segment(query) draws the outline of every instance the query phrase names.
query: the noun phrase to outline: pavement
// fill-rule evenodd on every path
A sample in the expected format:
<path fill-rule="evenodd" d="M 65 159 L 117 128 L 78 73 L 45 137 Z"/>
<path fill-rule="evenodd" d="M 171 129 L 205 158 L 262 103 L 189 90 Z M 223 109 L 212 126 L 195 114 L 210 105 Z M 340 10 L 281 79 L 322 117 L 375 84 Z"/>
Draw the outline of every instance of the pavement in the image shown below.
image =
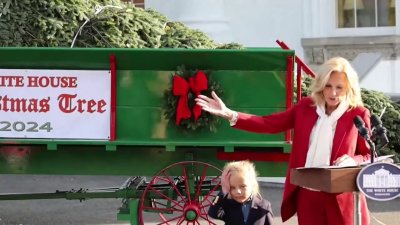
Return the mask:
<path fill-rule="evenodd" d="M 117 221 L 116 216 L 118 209 L 121 205 L 121 199 L 95 199 L 81 202 L 76 200 L 52 199 L 54 200 L 38 200 L 0 201 L 0 225 L 76 225 L 82 224 L 89 225 L 93 225 L 130 224 L 125 221 Z M 56 190 L 66 190 L 84 188 L 98 188 L 103 187 L 118 186 L 124 182 L 127 178 L 122 176 L 54 176 L 22 175 L 0 175 L 0 193 L 43 192 L 53 192 Z M 400 198 L 384 202 L 380 202 L 368 200 L 372 221 L 371 225 L 400 225 Z M 280 180 L 270 180 L 260 182 L 263 196 L 271 202 L 273 208 L 275 225 L 293 225 L 297 224 L 297 218 L 293 217 L 289 221 L 282 223 L 280 217 L 280 206 L 282 199 L 283 186 Z M 148 225 L 157 224 L 154 221 Z M 217 224 L 222 225 L 219 221 Z"/>

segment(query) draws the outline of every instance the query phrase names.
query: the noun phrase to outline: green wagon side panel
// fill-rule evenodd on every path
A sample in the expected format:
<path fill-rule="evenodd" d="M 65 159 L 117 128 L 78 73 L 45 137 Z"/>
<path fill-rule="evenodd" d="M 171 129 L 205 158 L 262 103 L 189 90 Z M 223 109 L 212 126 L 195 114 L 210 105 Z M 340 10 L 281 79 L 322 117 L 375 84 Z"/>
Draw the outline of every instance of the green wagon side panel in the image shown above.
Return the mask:
<path fill-rule="evenodd" d="M 129 73 L 124 72 L 122 76 L 118 76 L 118 103 L 119 107 L 117 112 L 118 118 L 117 129 L 118 127 L 118 140 L 127 142 L 132 141 L 170 141 L 183 142 L 187 139 L 211 142 L 232 141 L 230 140 L 243 141 L 249 140 L 254 141 L 277 141 L 282 140 L 282 134 L 276 135 L 258 135 L 236 131 L 229 128 L 227 123 L 223 124 L 217 133 L 209 132 L 185 132 L 172 126 L 168 126 L 168 122 L 164 117 L 160 107 L 163 103 L 163 93 L 170 87 L 169 78 L 175 71 L 161 72 L 133 71 Z M 213 80 L 218 80 L 223 87 L 226 103 L 237 110 L 257 112 L 263 114 L 284 110 L 286 104 L 281 100 L 285 98 L 284 76 L 275 72 L 252 71 L 248 72 L 226 71 L 213 72 Z M 261 100 L 254 95 L 267 96 L 271 96 L 271 100 Z M 239 133 L 234 139 L 231 137 Z M 257 93 L 251 93 L 258 89 Z M 268 88 L 270 86 L 275 88 Z"/>
<path fill-rule="evenodd" d="M 152 176 L 162 169 L 176 162 L 188 160 L 187 156 L 191 155 L 198 161 L 203 161 L 222 168 L 226 161 L 217 160 L 216 155 L 218 149 L 214 148 L 189 148 L 179 149 L 174 152 L 166 152 L 164 148 L 158 147 L 122 147 L 113 152 L 107 151 L 100 147 L 96 146 L 90 146 L 82 147 L 69 145 L 60 147 L 57 151 L 49 151 L 44 148 L 37 146 L 31 148 L 21 147 L 18 149 L 5 147 L 1 149 L 0 164 L 0 170 L 2 174 L 33 174 L 88 175 L 112 175 L 141 176 Z M 257 169 L 262 176 L 285 176 L 286 172 L 287 164 L 280 162 L 255 162 Z"/>

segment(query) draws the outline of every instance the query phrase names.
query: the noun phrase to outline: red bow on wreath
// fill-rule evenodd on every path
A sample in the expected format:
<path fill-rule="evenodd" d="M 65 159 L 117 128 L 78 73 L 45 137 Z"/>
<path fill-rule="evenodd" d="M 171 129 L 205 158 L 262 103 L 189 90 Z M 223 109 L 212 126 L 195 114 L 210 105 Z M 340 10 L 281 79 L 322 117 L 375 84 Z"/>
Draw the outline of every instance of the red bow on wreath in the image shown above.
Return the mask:
<path fill-rule="evenodd" d="M 197 97 L 200 93 L 200 92 L 208 89 L 208 81 L 206 76 L 204 72 L 200 70 L 194 76 L 189 78 L 189 82 L 181 76 L 175 75 L 173 78 L 173 94 L 176 96 L 180 96 L 177 107 L 176 112 L 176 125 L 179 125 L 182 119 L 189 119 L 191 116 L 191 111 L 188 105 L 188 96 L 189 90 L 193 91 Z M 196 122 L 201 113 L 201 107 L 196 104 L 193 108 L 194 119 Z"/>

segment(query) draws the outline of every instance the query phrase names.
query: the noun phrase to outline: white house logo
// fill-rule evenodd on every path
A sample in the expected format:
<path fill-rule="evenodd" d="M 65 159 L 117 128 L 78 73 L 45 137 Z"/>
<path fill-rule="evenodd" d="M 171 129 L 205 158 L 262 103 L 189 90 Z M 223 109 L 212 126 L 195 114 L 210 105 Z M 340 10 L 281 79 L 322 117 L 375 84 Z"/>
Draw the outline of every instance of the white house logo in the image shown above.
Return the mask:
<path fill-rule="evenodd" d="M 391 200 L 399 196 L 400 196 L 400 167 L 393 164 L 383 163 L 373 163 L 363 168 L 359 173 L 357 177 L 357 185 L 360 191 L 364 194 L 369 198 L 374 200 L 383 201 Z"/>

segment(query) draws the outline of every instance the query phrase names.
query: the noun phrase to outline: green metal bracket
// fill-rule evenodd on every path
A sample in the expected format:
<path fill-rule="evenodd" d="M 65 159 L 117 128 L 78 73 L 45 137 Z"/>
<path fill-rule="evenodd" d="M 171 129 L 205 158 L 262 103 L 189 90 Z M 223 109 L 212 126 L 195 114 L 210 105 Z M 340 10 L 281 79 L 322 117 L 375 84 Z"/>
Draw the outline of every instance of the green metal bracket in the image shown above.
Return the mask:
<path fill-rule="evenodd" d="M 175 152 L 176 148 L 176 146 L 174 145 L 166 145 L 165 148 L 167 152 Z"/>
<path fill-rule="evenodd" d="M 225 146 L 224 147 L 224 152 L 234 152 L 234 147 L 229 145 Z"/>
<path fill-rule="evenodd" d="M 47 146 L 47 150 L 57 150 L 57 144 L 55 143 L 48 143 Z"/>
<path fill-rule="evenodd" d="M 285 144 L 287 145 L 283 145 L 283 152 L 286 153 L 291 153 L 291 145 L 289 144 Z"/>
<path fill-rule="evenodd" d="M 112 152 L 117 150 L 117 146 L 115 145 L 106 145 L 106 151 L 111 151 Z"/>
<path fill-rule="evenodd" d="M 190 161 L 194 160 L 194 157 L 193 152 L 186 152 L 185 155 L 185 159 L 186 161 Z"/>
<path fill-rule="evenodd" d="M 139 199 L 130 199 L 129 203 L 130 213 L 130 224 L 133 225 L 137 225 L 139 224 L 138 217 L 138 213 Z"/>
<path fill-rule="evenodd" d="M 129 214 L 129 209 L 130 199 L 124 199 L 124 201 L 122 205 L 119 209 L 119 212 L 117 214 L 117 220 L 120 221 L 130 221 L 131 219 Z"/>
<path fill-rule="evenodd" d="M 125 209 L 120 209 L 117 215 L 117 220 L 120 221 L 130 221 L 130 219 L 129 212 L 124 211 L 126 210 L 130 210 L 128 209 L 123 208 Z"/>

